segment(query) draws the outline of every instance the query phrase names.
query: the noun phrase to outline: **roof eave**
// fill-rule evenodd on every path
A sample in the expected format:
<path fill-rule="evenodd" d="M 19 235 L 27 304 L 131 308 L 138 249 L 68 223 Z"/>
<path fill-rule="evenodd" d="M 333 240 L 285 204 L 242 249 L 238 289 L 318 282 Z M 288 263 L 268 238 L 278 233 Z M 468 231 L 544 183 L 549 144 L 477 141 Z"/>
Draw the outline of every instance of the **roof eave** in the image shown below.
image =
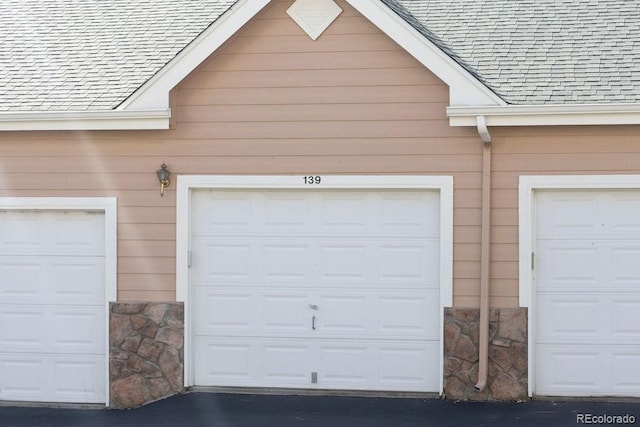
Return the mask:
<path fill-rule="evenodd" d="M 505 105 L 506 102 L 449 56 L 389 8 L 381 2 L 368 0 L 347 0 L 352 6 L 390 37 L 450 87 L 450 105 Z M 271 0 L 239 0 L 216 21 L 155 75 L 119 106 L 118 110 L 128 110 L 158 108 L 169 108 L 169 93 L 174 87 L 264 8 Z"/>
<path fill-rule="evenodd" d="M 32 111 L 26 112 L 6 112 L 0 113 L 0 131 L 38 131 L 89 130 L 155 130 L 168 129 L 171 115 L 170 109 L 154 110 L 122 111 L 111 110 L 103 111 L 75 111 L 53 112 Z"/>
<path fill-rule="evenodd" d="M 493 127 L 500 126 L 530 126 L 595 125 L 633 125 L 640 124 L 640 104 L 548 104 L 544 105 L 519 105 L 463 107 L 451 106 L 447 108 L 447 115 L 451 126 L 476 126 L 478 116 L 483 116 L 487 126 Z"/>
<path fill-rule="evenodd" d="M 353 7 L 391 38 L 439 78 L 449 86 L 449 105 L 455 106 L 494 105 L 498 106 L 507 104 L 504 100 L 447 54 L 407 22 L 395 13 L 392 9 L 381 2 L 368 0 L 347 0 Z"/>
<path fill-rule="evenodd" d="M 169 108 L 169 92 L 247 23 L 268 4 L 271 0 L 240 0 L 235 3 L 203 32 L 190 43 L 185 48 L 128 98 L 116 108 L 123 111 L 128 110 L 162 108 Z"/>

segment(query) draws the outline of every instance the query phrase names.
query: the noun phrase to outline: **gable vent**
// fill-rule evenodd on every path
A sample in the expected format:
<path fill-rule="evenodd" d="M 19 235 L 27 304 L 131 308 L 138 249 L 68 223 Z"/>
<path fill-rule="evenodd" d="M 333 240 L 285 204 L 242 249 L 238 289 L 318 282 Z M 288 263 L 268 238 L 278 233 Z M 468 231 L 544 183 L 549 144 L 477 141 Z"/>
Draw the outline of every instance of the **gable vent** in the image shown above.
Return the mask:
<path fill-rule="evenodd" d="M 311 39 L 316 40 L 331 24 L 338 17 L 342 10 L 333 0 L 296 0 L 292 6 L 287 10 L 287 14 L 297 23 L 300 28 L 308 34 Z"/>

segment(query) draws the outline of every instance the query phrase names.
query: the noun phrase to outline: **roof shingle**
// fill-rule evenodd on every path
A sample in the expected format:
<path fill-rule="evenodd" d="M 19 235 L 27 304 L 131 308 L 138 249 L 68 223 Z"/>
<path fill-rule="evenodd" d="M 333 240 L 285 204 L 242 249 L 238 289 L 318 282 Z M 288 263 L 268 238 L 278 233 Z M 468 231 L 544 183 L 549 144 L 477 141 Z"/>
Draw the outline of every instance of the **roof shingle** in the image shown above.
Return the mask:
<path fill-rule="evenodd" d="M 469 67 L 481 76 L 481 80 L 511 104 L 545 104 L 628 103 L 640 102 L 640 1 L 634 0 L 383 0 L 396 2 L 401 5 L 438 38 L 463 61 L 465 67 Z"/>
<path fill-rule="evenodd" d="M 508 102 L 514 104 L 640 103 L 640 0 L 370 0 L 383 2 L 468 71 Z M 233 5 L 235 0 L 3 0 L 0 4 L 0 111 L 25 111 L 106 110 L 116 108 Z"/>
<path fill-rule="evenodd" d="M 24 111 L 99 110 L 115 108 L 159 70 L 233 4 L 235 0 L 196 0 L 186 1 L 164 0 L 3 0 L 0 5 L 0 111 Z"/>

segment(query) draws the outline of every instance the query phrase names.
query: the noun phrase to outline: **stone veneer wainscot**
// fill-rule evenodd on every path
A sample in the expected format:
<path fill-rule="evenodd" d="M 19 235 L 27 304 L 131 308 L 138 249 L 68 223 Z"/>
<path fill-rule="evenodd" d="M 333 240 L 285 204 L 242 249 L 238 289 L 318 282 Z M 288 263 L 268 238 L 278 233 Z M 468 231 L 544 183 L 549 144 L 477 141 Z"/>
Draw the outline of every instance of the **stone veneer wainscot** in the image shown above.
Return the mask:
<path fill-rule="evenodd" d="M 467 308 L 446 308 L 445 312 L 444 327 L 444 391 L 446 398 L 456 400 L 487 400 L 522 401 L 527 399 L 528 380 L 527 343 L 527 308 L 511 308 L 490 309 L 488 382 L 484 390 L 480 392 L 473 389 L 478 380 L 479 342 L 479 309 Z"/>
<path fill-rule="evenodd" d="M 111 406 L 119 408 L 133 408 L 184 391 L 183 371 L 184 359 L 184 309 L 182 303 L 124 303 L 110 302 L 109 340 L 110 398 Z"/>

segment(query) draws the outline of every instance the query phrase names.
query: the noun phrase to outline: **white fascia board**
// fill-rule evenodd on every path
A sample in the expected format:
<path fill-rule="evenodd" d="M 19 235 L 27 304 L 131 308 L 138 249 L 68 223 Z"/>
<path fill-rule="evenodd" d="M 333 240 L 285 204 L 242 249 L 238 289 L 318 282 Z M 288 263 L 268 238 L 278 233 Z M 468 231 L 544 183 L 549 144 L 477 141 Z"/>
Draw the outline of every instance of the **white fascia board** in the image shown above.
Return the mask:
<path fill-rule="evenodd" d="M 353 7 L 391 38 L 421 63 L 449 86 L 450 94 L 449 105 L 456 106 L 506 105 L 506 102 L 430 41 L 388 7 L 379 1 L 365 0 L 347 0 Z"/>
<path fill-rule="evenodd" d="M 447 108 L 447 113 L 451 126 L 476 126 L 476 118 L 484 115 L 487 126 L 550 126 L 573 125 L 613 125 L 640 124 L 640 104 L 580 104 L 564 105 L 549 104 L 547 105 L 517 105 L 473 107 L 461 107 L 451 106 Z"/>
<path fill-rule="evenodd" d="M 81 130 L 134 130 L 157 129 L 169 129 L 170 109 L 162 110 L 130 111 L 118 111 L 114 110 L 96 111 L 33 112 L 12 112 L 0 113 L 0 131 L 18 131 Z"/>
<path fill-rule="evenodd" d="M 208 28 L 187 46 L 155 75 L 142 86 L 129 98 L 119 106 L 117 110 L 126 110 L 165 109 L 169 108 L 169 92 L 190 73 L 204 61 L 268 4 L 271 0 L 240 0 L 222 15 Z"/>

